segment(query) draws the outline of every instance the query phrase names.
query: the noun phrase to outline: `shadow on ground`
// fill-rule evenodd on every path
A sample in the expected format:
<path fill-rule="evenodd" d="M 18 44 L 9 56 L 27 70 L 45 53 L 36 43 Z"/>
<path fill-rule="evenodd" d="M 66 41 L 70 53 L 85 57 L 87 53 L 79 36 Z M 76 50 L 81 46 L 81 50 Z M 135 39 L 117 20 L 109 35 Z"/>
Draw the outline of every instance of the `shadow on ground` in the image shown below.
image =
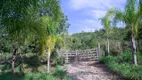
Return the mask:
<path fill-rule="evenodd" d="M 6 72 L 8 73 L 0 73 L 0 80 L 24 80 L 23 77 L 24 79 L 25 75 L 24 73 L 17 73 L 13 74 L 10 72 Z"/>

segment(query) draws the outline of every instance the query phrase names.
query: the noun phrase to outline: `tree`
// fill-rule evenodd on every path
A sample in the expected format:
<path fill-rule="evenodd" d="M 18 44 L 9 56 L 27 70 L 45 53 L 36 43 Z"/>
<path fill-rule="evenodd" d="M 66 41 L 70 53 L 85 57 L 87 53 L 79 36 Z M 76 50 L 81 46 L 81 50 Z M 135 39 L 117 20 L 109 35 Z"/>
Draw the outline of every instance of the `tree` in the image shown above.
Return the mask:
<path fill-rule="evenodd" d="M 45 37 L 45 31 L 44 27 L 41 27 L 40 21 L 37 8 L 38 0 L 23 0 L 25 1 L 21 0 L 17 1 L 18 0 L 12 0 L 14 1 L 8 0 L 2 0 L 0 3 L 2 3 L 0 8 L 1 20 L 1 24 L 0 24 L 2 32 L 4 32 L 1 34 L 6 34 L 5 38 L 6 36 L 10 41 L 11 39 L 12 44 L 10 45 L 13 45 L 13 52 L 11 64 L 12 69 L 12 73 L 14 73 L 14 66 L 16 58 L 16 54 L 17 54 L 19 48 L 24 45 L 26 40 L 30 40 L 34 38 L 34 36 L 37 36 L 42 39 Z"/>
<path fill-rule="evenodd" d="M 112 31 L 111 23 L 111 19 L 114 14 L 113 13 L 113 9 L 110 9 L 106 14 L 101 20 L 101 21 L 104 26 L 105 32 L 107 39 L 107 48 L 106 46 L 107 50 L 106 48 L 107 52 L 107 55 L 110 55 L 109 40 L 109 38 Z"/>
<path fill-rule="evenodd" d="M 12 63 L 12 73 L 14 73 L 14 65 L 16 57 L 16 54 L 18 50 L 20 47 L 21 46 L 25 45 L 25 42 L 35 40 L 35 38 L 38 39 L 38 46 L 40 49 L 40 53 L 42 53 L 43 55 L 45 48 L 46 50 L 46 46 L 48 45 L 52 46 L 50 44 L 46 44 L 46 42 L 52 41 L 50 38 L 51 35 L 51 37 L 62 31 L 61 28 L 62 26 L 62 29 L 66 29 L 64 25 L 66 21 L 64 17 L 63 19 L 63 13 L 61 10 L 60 5 L 58 0 L 17 0 L 1 0 L 0 3 L 0 33 L 5 34 L 7 35 L 5 37 L 12 41 L 12 45 L 14 46 L 12 60 L 11 65 Z M 63 23 L 62 24 L 59 28 L 59 22 Z M 64 23 L 60 20 L 65 20 Z M 48 40 L 49 38 L 49 41 Z"/>
<path fill-rule="evenodd" d="M 43 23 L 42 27 L 43 25 L 46 29 L 46 39 L 47 37 L 46 41 L 40 41 L 41 43 L 41 52 L 39 53 L 43 54 L 46 53 L 47 50 L 47 73 L 51 72 L 50 71 L 50 58 L 51 54 L 55 47 L 56 43 L 56 41 L 60 38 L 58 38 L 61 33 L 65 31 L 66 31 L 66 30 L 69 26 L 67 22 L 66 23 L 67 19 L 67 16 L 66 18 L 62 11 L 59 3 L 59 0 L 48 0 L 46 1 L 45 1 L 41 3 L 42 5 L 42 16 L 41 14 L 42 18 L 42 25 Z M 48 11 L 51 10 L 53 11 Z M 54 5 L 51 5 L 52 4 Z"/>
<path fill-rule="evenodd" d="M 115 21 L 112 23 L 116 23 L 115 24 L 121 21 L 122 22 L 124 22 L 126 26 L 126 29 L 129 31 L 131 31 L 131 42 L 132 48 L 133 58 L 133 62 L 136 66 L 137 65 L 137 61 L 136 50 L 136 46 L 135 39 L 137 35 L 138 29 L 138 28 L 140 25 L 141 20 L 142 8 L 142 1 L 140 0 L 127 0 L 127 5 L 126 3 L 125 10 L 123 11 L 119 10 L 121 9 L 116 9 L 113 11 L 115 14 L 113 21 Z"/>

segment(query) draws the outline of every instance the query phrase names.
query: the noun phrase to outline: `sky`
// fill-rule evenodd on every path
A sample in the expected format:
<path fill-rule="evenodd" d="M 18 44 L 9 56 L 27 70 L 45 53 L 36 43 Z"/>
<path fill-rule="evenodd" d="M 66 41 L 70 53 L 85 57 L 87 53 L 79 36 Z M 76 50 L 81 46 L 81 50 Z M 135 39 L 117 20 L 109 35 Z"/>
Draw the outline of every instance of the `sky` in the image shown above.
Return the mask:
<path fill-rule="evenodd" d="M 119 8 L 123 10 L 126 3 L 126 0 L 61 0 L 61 7 L 62 9 L 65 14 L 66 15 L 67 15 L 69 20 L 67 21 L 71 24 L 69 28 L 68 29 L 69 33 L 72 34 L 82 32 L 82 31 L 87 32 L 98 30 L 103 28 L 103 25 L 102 25 L 100 20 L 99 19 L 103 17 L 107 11 L 111 8 L 115 8 L 115 7 Z"/>

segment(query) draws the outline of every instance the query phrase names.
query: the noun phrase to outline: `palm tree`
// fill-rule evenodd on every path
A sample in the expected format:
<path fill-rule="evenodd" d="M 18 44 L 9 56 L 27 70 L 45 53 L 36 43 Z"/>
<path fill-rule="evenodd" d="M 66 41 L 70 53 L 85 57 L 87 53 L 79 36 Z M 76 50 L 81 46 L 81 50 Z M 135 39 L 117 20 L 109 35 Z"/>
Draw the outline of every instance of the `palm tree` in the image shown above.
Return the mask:
<path fill-rule="evenodd" d="M 14 66 L 16 55 L 17 52 L 19 47 L 25 44 L 25 41 L 30 41 L 34 40 L 35 37 L 38 37 L 38 41 L 41 54 L 42 53 L 43 53 L 46 48 L 46 45 L 52 46 L 53 45 L 48 42 L 52 41 L 52 38 L 50 40 L 50 36 L 52 37 L 52 35 L 57 35 L 56 32 L 56 30 L 60 27 L 58 27 L 60 19 L 61 19 L 61 14 L 63 14 L 60 8 L 59 1 L 57 0 L 43 0 L 45 1 L 39 0 L 26 0 L 18 1 L 16 0 L 12 1 L 6 0 L 2 0 L 0 3 L 3 3 L 0 8 L 0 14 L 1 19 L 0 24 L 0 31 L 4 33 L 2 34 L 7 34 L 6 38 L 7 37 L 13 42 L 14 46 L 13 54 L 12 59 L 12 73 L 14 73 Z M 51 50 L 49 46 L 48 48 L 48 52 L 52 51 Z M 53 43 L 54 45 L 54 42 Z M 49 44 L 46 44 L 47 43 Z"/>
<path fill-rule="evenodd" d="M 56 40 L 55 36 L 48 36 L 48 39 L 46 43 L 47 45 L 47 73 L 51 72 L 50 71 L 50 57 L 51 53 L 54 49 L 56 41 Z"/>
<path fill-rule="evenodd" d="M 110 55 L 109 41 L 109 38 L 112 31 L 111 21 L 111 17 L 114 15 L 113 11 L 115 9 L 110 9 L 106 14 L 101 20 L 101 21 L 104 26 L 105 31 L 107 39 L 107 47 L 106 48 L 107 52 L 107 56 Z"/>
<path fill-rule="evenodd" d="M 126 10 L 122 11 L 119 9 L 112 10 L 114 11 L 112 12 L 116 15 L 114 15 L 114 19 L 113 19 L 115 24 L 120 21 L 125 23 L 126 27 L 127 30 L 131 31 L 131 40 L 132 48 L 133 58 L 133 62 L 136 66 L 137 65 L 137 61 L 136 50 L 136 46 L 135 39 L 137 35 L 138 29 L 138 27 L 141 25 L 139 25 L 141 20 L 142 6 L 142 1 L 140 0 L 127 0 L 127 5 L 126 3 L 125 9 Z"/>
<path fill-rule="evenodd" d="M 47 50 L 47 73 L 51 72 L 50 71 L 50 58 L 51 54 L 55 47 L 55 45 L 59 37 L 59 34 L 65 29 L 67 28 L 65 28 L 67 24 L 66 25 L 66 20 L 67 20 L 62 11 L 61 12 L 61 8 L 58 0 L 50 0 L 52 1 L 47 0 L 47 1 L 41 3 L 42 7 L 45 11 L 41 18 L 43 19 L 41 21 L 43 25 L 41 26 L 44 26 L 46 29 L 46 40 L 44 41 L 41 40 L 40 43 L 41 41 L 41 48 L 40 52 L 41 51 L 40 53 L 43 55 L 45 55 L 45 54 Z M 53 10 L 49 12 L 48 9 L 51 10 Z M 50 8 L 49 6 L 50 4 Z M 51 5 L 52 4 L 54 5 Z"/>

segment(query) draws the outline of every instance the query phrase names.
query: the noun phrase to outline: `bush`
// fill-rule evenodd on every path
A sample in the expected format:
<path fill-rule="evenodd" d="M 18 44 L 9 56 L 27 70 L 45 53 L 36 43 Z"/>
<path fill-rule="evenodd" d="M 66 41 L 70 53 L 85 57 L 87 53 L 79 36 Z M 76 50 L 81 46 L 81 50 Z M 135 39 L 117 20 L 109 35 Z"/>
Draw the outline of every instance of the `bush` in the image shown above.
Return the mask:
<path fill-rule="evenodd" d="M 57 65 L 56 70 L 54 74 L 55 76 L 61 78 L 59 79 L 63 79 L 66 75 L 68 73 L 64 70 L 63 70 L 61 66 L 58 66 Z"/>
<path fill-rule="evenodd" d="M 44 73 L 30 73 L 29 75 L 28 73 L 24 79 L 25 80 L 58 80 L 56 78 L 51 75 Z"/>
<path fill-rule="evenodd" d="M 107 57 L 102 57 L 101 56 L 100 61 L 105 63 L 110 69 L 123 77 L 128 80 L 142 80 L 142 76 L 140 75 L 142 75 L 142 71 L 140 70 L 142 70 L 142 66 L 141 65 L 137 66 L 136 66 L 131 63 L 132 59 L 131 61 L 132 56 L 130 55 L 132 55 L 131 52 L 125 51 L 127 52 L 125 52 L 122 54 L 116 57 L 109 56 Z"/>
<path fill-rule="evenodd" d="M 115 60 L 119 63 L 123 63 L 127 62 L 128 63 L 132 63 L 132 53 L 129 51 L 125 51 L 124 53 L 120 54 L 120 55 L 115 57 Z"/>
<path fill-rule="evenodd" d="M 141 65 L 142 65 L 142 54 L 140 53 L 138 53 L 137 57 L 138 61 L 138 64 Z"/>
<path fill-rule="evenodd" d="M 32 73 L 22 74 L 22 75 L 18 73 L 17 73 L 14 75 L 10 73 L 5 73 L 7 74 L 1 74 L 0 76 L 0 80 L 56 80 L 58 79 L 53 76 L 45 73 Z"/>
<path fill-rule="evenodd" d="M 60 65 L 64 65 L 65 63 L 65 57 L 63 56 L 59 56 L 57 59 L 57 64 Z"/>
<path fill-rule="evenodd" d="M 54 51 L 52 55 L 51 56 L 51 60 L 54 64 L 55 65 L 64 65 L 65 63 L 65 58 L 66 57 L 62 56 L 55 51 Z"/>
<path fill-rule="evenodd" d="M 58 65 L 56 68 L 56 70 L 54 74 L 54 76 L 62 80 L 72 80 L 72 78 L 68 76 L 66 71 L 67 70 L 63 69 L 64 68 Z"/>
<path fill-rule="evenodd" d="M 113 56 L 117 56 L 117 55 L 121 54 L 122 50 L 119 46 L 113 45 L 112 50 L 111 48 L 111 52 Z"/>

